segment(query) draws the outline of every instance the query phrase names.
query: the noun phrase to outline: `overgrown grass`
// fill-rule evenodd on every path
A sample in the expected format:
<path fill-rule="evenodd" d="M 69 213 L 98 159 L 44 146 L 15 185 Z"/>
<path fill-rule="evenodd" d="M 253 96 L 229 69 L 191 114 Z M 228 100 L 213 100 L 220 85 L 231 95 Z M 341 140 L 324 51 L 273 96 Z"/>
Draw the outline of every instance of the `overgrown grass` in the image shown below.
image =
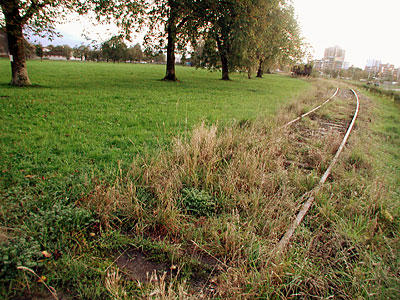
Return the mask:
<path fill-rule="evenodd" d="M 222 126 L 236 121 L 249 122 L 258 118 L 272 116 L 278 108 L 309 87 L 307 82 L 281 76 L 269 76 L 260 80 L 247 80 L 245 76 L 234 74 L 231 82 L 220 81 L 217 73 L 181 67 L 177 69 L 180 82 L 169 83 L 159 80 L 164 72 L 164 66 L 145 65 L 31 61 L 28 65 L 31 79 L 36 85 L 30 88 L 13 88 L 7 85 L 10 75 L 8 60 L 0 60 L 0 93 L 1 129 L 0 139 L 1 191 L 1 234 L 3 259 L 1 294 L 10 296 L 30 291 L 30 285 L 25 285 L 23 271 L 16 271 L 17 264 L 31 267 L 47 277 L 47 282 L 83 298 L 103 297 L 107 292 L 104 288 L 102 271 L 112 258 L 109 252 L 133 241 L 118 234 L 118 230 L 103 227 L 102 216 L 76 206 L 100 190 L 112 185 L 119 171 L 126 172 L 134 157 L 139 156 L 152 157 L 160 148 L 166 149 L 174 136 L 187 136 L 195 125 L 202 121 L 207 124 L 218 123 Z M 151 202 L 154 197 L 139 189 L 138 194 L 143 193 L 141 200 Z M 47 260 L 40 252 L 45 250 L 53 255 Z M 122 221 L 133 220 L 135 215 L 129 214 Z M 116 204 L 104 202 L 104 206 Z M 33 290 L 37 289 L 41 285 L 34 285 Z"/>
<path fill-rule="evenodd" d="M 400 202 L 398 181 L 400 177 L 397 155 L 399 147 L 399 136 L 395 133 L 400 127 L 397 121 L 400 115 L 399 107 L 391 98 L 377 97 L 367 93 L 370 99 L 361 95 L 361 108 L 355 131 L 350 138 L 348 148 L 344 153 L 339 165 L 335 169 L 330 183 L 319 193 L 315 206 L 302 225 L 286 258 L 279 266 L 279 294 L 284 295 L 297 295 L 301 297 L 350 298 L 397 299 L 400 285 L 398 271 L 400 266 L 399 257 Z"/>
<path fill-rule="evenodd" d="M 288 149 L 294 147 L 268 123 L 256 122 L 226 126 L 221 130 L 203 125 L 195 129 L 188 140 L 176 140 L 168 152 L 163 151 L 154 159 L 146 163 L 135 162 L 128 174 L 121 176 L 111 188 L 98 188 L 98 193 L 86 200 L 90 207 L 97 207 L 99 215 L 108 217 L 102 221 L 109 225 L 122 223 L 126 231 L 137 236 L 143 234 L 142 240 L 137 240 L 138 244 L 146 244 L 146 249 L 157 249 L 169 254 L 166 260 L 170 263 L 180 265 L 183 271 L 161 288 L 156 284 L 149 284 L 150 291 L 156 289 L 155 295 L 170 298 L 193 295 L 188 282 L 199 276 L 194 266 L 201 265 L 201 256 L 192 256 L 191 251 L 193 246 L 204 255 L 210 255 L 219 261 L 219 272 L 211 271 L 204 285 L 213 285 L 217 291 L 210 296 L 225 298 L 289 298 L 293 297 L 308 298 L 396 298 L 398 290 L 399 216 L 400 202 L 390 183 L 393 176 L 397 180 L 399 175 L 382 166 L 391 162 L 380 155 L 379 148 L 385 140 L 376 128 L 370 127 L 372 119 L 381 125 L 387 123 L 372 112 L 398 114 L 397 108 L 372 102 L 363 96 L 360 116 L 347 148 L 327 185 L 318 193 L 315 205 L 299 229 L 287 255 L 272 261 L 274 246 L 284 232 L 299 206 L 299 196 L 314 186 L 318 179 L 314 171 L 309 174 L 295 167 L 285 169 L 283 162 Z M 331 104 L 330 116 L 334 119 L 350 119 L 349 99 L 340 99 Z M 322 144 L 316 164 L 323 162 L 333 154 L 329 147 L 338 148 L 328 138 Z M 151 195 L 152 202 L 144 201 L 143 195 Z M 328 107 L 318 113 L 325 117 Z M 121 281 L 118 287 L 122 288 L 128 283 Z M 169 245 L 161 250 L 159 244 Z M 113 204 L 104 208 L 103 203 Z M 319 96 L 309 100 L 315 102 Z M 290 105 L 289 112 L 295 109 Z"/>
<path fill-rule="evenodd" d="M 251 81 L 237 73 L 232 82 L 222 83 L 217 75 L 200 70 L 179 68 L 181 83 L 167 83 L 153 79 L 163 72 L 161 66 L 47 63 L 49 74 L 53 66 L 76 70 L 83 67 L 88 74 L 79 84 L 65 83 L 46 88 L 5 89 L 11 98 L 2 98 L 3 111 L 12 110 L 2 121 L 7 126 L 2 144 L 7 151 L 2 181 L 7 188 L 1 195 L 1 249 L 3 257 L 1 294 L 8 297 L 19 295 L 44 297 L 49 291 L 29 273 L 12 273 L 17 265 L 29 266 L 45 282 L 67 296 L 90 299 L 154 298 L 159 299 L 214 297 L 221 298 L 365 298 L 372 297 L 395 298 L 398 289 L 399 217 L 398 168 L 397 153 L 399 141 L 398 107 L 388 100 L 362 98 L 361 114 L 346 150 L 326 186 L 318 193 L 315 205 L 298 231 L 286 256 L 274 261 L 274 246 L 282 235 L 301 204 L 300 196 L 315 185 L 337 143 L 337 136 L 313 140 L 310 146 L 299 147 L 277 127 L 331 95 L 336 84 L 313 80 L 313 87 L 273 118 L 284 97 L 286 84 L 296 93 L 307 88 L 308 83 L 288 78 L 269 76 L 264 79 Z M 69 138 L 57 144 L 61 150 L 48 160 L 49 155 L 20 157 L 21 149 L 34 154 L 64 137 L 51 133 L 47 143 L 40 143 L 41 139 L 31 139 L 28 129 L 40 136 L 65 122 L 72 127 L 82 119 L 88 131 L 69 129 L 76 145 L 86 144 L 100 152 L 111 152 L 110 156 L 93 156 L 88 164 L 86 158 L 90 151 L 73 152 L 75 143 L 66 148 Z M 165 263 L 167 274 L 151 274 L 149 283 L 139 283 L 130 279 L 124 267 L 117 264 L 116 260 L 131 249 L 140 249 L 151 260 Z M 47 91 L 46 118 L 32 126 L 26 119 L 24 135 L 12 133 L 22 122 L 12 117 L 28 112 L 37 117 L 32 94 L 40 89 Z M 118 131 L 123 138 L 132 134 L 130 110 L 142 116 L 149 114 L 149 120 L 138 125 L 138 140 L 111 146 L 107 143 Z M 349 113 L 345 99 L 339 99 L 319 113 L 326 119 L 346 119 Z M 293 160 L 303 158 L 314 169 L 308 172 L 297 166 L 284 164 L 292 152 L 296 154 Z M 33 171 L 38 161 L 44 171 L 52 167 L 58 181 Z M 304 120 L 298 125 L 313 129 L 314 120 Z M 101 83 L 102 70 L 109 70 L 109 82 Z M 32 157 L 39 157 L 26 171 L 18 164 L 34 161 Z M 74 122 L 68 124 L 66 109 Z M 73 168 L 75 177 L 67 177 Z M 139 90 L 145 99 L 138 100 Z M 136 75 L 136 83 L 128 81 Z M 24 104 L 18 107 L 17 98 Z M 57 112 L 51 120 L 51 111 Z M 107 123 L 99 122 L 101 116 Z M 134 141 L 141 141 L 140 148 Z"/>

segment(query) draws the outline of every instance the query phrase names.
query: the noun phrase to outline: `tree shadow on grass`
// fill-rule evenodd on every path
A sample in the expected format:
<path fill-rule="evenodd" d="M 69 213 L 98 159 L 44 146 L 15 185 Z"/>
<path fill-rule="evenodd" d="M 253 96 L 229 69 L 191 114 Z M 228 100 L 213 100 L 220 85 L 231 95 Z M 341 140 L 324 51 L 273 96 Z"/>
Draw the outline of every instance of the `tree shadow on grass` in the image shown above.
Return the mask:
<path fill-rule="evenodd" d="M 52 87 L 38 84 L 34 84 L 27 86 L 18 86 L 12 85 L 9 83 L 0 83 L 0 87 L 8 88 L 13 89 L 11 88 L 20 89 L 27 89 L 44 88 L 50 88 Z"/>

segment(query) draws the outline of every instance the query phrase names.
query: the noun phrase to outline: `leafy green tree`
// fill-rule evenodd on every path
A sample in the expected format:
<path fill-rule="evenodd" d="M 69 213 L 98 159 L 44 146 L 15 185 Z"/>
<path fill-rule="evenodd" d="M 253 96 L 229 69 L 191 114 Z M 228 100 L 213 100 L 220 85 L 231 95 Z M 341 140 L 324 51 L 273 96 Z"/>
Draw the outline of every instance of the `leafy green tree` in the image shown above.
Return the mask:
<path fill-rule="evenodd" d="M 31 84 L 28 75 L 26 67 L 24 40 L 23 31 L 24 27 L 38 33 L 42 32 L 46 30 L 51 31 L 54 29 L 54 25 L 56 18 L 64 11 L 60 8 L 72 9 L 75 3 L 73 0 L 69 1 L 31 0 L 24 1 L 22 0 L 0 0 L 0 5 L 2 13 L 0 17 L 5 24 L 8 40 L 9 50 L 11 57 L 12 80 L 10 84 L 18 86 L 25 86 Z"/>
<path fill-rule="evenodd" d="M 255 44 L 254 50 L 258 65 L 257 72 L 257 77 L 262 77 L 264 70 L 265 70 L 269 73 L 272 66 L 278 64 L 284 65 L 287 64 L 291 65 L 300 62 L 305 53 L 304 44 L 302 39 L 297 21 L 294 14 L 294 10 L 293 6 L 280 0 L 280 4 L 274 7 L 268 9 L 264 24 L 256 29 L 256 34 L 257 38 Z"/>
<path fill-rule="evenodd" d="M 43 50 L 43 46 L 41 44 L 37 44 L 36 46 L 35 44 L 35 52 L 36 56 L 40 57 L 41 60 L 43 60 L 44 51 Z"/>
<path fill-rule="evenodd" d="M 208 65 L 216 64 L 212 67 L 222 68 L 222 80 L 229 80 L 229 72 L 234 69 L 243 67 L 250 54 L 247 50 L 249 49 L 251 44 L 249 40 L 249 37 L 258 19 L 264 16 L 260 14 L 260 10 L 255 9 L 263 2 L 271 2 L 271 0 L 228 0 L 224 1 L 214 0 L 202 0 L 202 10 L 199 12 L 201 21 L 199 25 L 202 26 L 202 37 L 205 46 L 203 54 L 210 58 L 214 58 L 214 52 L 217 51 L 219 58 L 218 63 L 210 59 Z"/>
<path fill-rule="evenodd" d="M 55 56 L 64 57 L 68 60 L 71 58 L 72 52 L 73 51 L 71 47 L 67 45 L 60 45 L 56 46 L 50 45 L 48 46 L 47 47 L 48 51 L 47 54 L 50 55 Z"/>
<path fill-rule="evenodd" d="M 73 56 L 77 59 L 79 58 L 82 62 L 84 58 L 87 61 L 88 53 L 90 50 L 88 46 L 84 45 L 80 45 L 79 47 L 74 47 L 73 50 Z"/>
<path fill-rule="evenodd" d="M 207 35 L 204 35 L 204 39 L 199 40 L 198 42 L 194 44 L 194 50 L 191 54 L 191 61 L 194 66 L 199 67 L 211 69 L 220 68 L 220 59 L 216 45 L 215 40 Z"/>
<path fill-rule="evenodd" d="M 162 50 L 166 50 L 166 59 L 167 57 L 165 80 L 173 81 L 177 80 L 175 69 L 175 55 L 177 51 L 184 52 L 189 44 L 189 37 L 195 33 L 199 24 L 199 13 L 202 2 L 194 0 L 155 0 L 148 8 L 147 26 L 149 29 L 145 39 L 146 48 L 149 48 L 151 52 L 156 52 Z"/>
<path fill-rule="evenodd" d="M 269 69 L 272 65 L 288 63 L 295 61 L 302 55 L 302 42 L 298 26 L 294 15 L 294 11 L 289 1 L 283 0 L 228 0 L 224 1 L 212 0 L 200 0 L 203 9 L 198 12 L 200 16 L 197 28 L 201 34 L 201 39 L 197 41 L 193 57 L 196 64 L 210 68 L 222 68 L 222 80 L 229 80 L 229 72 L 235 70 L 246 70 L 250 79 L 252 71 L 258 68 L 258 76 L 261 77 L 264 68 Z M 217 60 L 216 55 L 220 56 Z"/>
<path fill-rule="evenodd" d="M 95 12 L 98 20 L 114 20 L 126 34 L 130 33 L 137 16 L 140 12 L 143 5 L 142 0 L 119 1 L 121 0 L 90 0 L 86 1 L 76 0 L 0 0 L 1 13 L 0 16 L 0 23 L 5 24 L 8 40 L 9 50 L 11 57 L 11 63 L 12 77 L 11 84 L 17 86 L 26 86 L 31 84 L 26 67 L 25 51 L 23 33 L 23 29 L 29 30 L 36 34 L 55 33 L 55 23 L 72 11 L 82 14 L 86 13 L 91 10 Z"/>
<path fill-rule="evenodd" d="M 94 61 L 100 61 L 102 60 L 101 51 L 101 47 L 97 45 L 95 45 L 90 48 L 89 47 L 86 53 L 85 60 Z"/>
<path fill-rule="evenodd" d="M 66 58 L 67 60 L 71 60 L 70 59 L 72 55 L 73 50 L 70 46 L 66 45 L 63 45 L 62 48 L 62 56 Z"/>
<path fill-rule="evenodd" d="M 116 62 L 125 61 L 127 56 L 127 46 L 124 41 L 122 36 L 120 35 L 118 36 L 114 36 L 109 40 L 103 43 L 101 47 L 102 54 L 104 58 L 108 61 L 111 60 L 115 63 Z"/>
<path fill-rule="evenodd" d="M 127 49 L 127 59 L 131 61 L 138 61 L 142 60 L 144 56 L 140 44 L 136 44 L 136 45 Z"/>

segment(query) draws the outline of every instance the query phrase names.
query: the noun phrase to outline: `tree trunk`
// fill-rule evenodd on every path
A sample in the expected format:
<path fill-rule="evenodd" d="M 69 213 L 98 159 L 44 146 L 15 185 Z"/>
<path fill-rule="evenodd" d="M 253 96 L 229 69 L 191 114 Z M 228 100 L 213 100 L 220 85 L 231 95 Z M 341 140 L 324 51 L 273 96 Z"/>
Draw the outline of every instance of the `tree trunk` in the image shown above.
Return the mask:
<path fill-rule="evenodd" d="M 167 46 L 167 55 L 166 74 L 164 78 L 164 80 L 172 81 L 176 81 L 177 80 L 175 72 L 175 54 L 176 32 L 177 31 L 176 24 L 176 10 L 175 5 L 173 1 L 169 1 L 170 9 L 170 13 L 168 21 L 167 30 L 168 37 L 167 38 L 168 43 Z"/>
<path fill-rule="evenodd" d="M 259 61 L 259 65 L 257 73 L 257 76 L 255 77 L 262 78 L 263 76 L 263 61 L 261 58 Z"/>
<path fill-rule="evenodd" d="M 12 2 L 10 2 L 7 7 L 2 5 L 2 9 L 5 17 L 6 25 L 6 30 L 8 42 L 8 47 L 10 55 L 11 67 L 12 75 L 12 79 L 10 84 L 16 86 L 27 86 L 31 85 L 28 75 L 26 64 L 23 31 L 23 25 L 20 19 L 18 8 L 18 5 Z"/>
<path fill-rule="evenodd" d="M 217 35 L 216 39 L 217 43 L 218 51 L 220 55 L 222 68 L 222 80 L 230 80 L 229 76 L 229 72 L 228 61 L 226 50 L 221 41 L 219 37 Z"/>
<path fill-rule="evenodd" d="M 248 80 L 249 79 L 251 79 L 251 67 L 249 67 L 247 71 Z"/>

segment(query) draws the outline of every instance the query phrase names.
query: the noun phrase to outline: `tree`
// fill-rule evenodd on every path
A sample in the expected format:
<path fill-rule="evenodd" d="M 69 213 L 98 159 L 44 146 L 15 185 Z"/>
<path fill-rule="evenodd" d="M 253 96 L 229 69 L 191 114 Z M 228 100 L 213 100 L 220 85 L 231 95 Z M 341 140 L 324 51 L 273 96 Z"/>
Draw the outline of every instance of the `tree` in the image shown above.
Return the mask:
<path fill-rule="evenodd" d="M 82 61 L 83 61 L 83 59 L 87 60 L 88 54 L 90 50 L 88 46 L 82 45 L 78 46 L 80 47 L 75 47 L 71 50 L 73 50 L 72 55 L 73 53 L 74 58 L 79 59 Z"/>
<path fill-rule="evenodd" d="M 100 61 L 102 60 L 100 46 L 96 45 L 93 45 L 92 48 L 88 48 L 87 52 L 85 54 L 85 60 L 94 61 Z"/>
<path fill-rule="evenodd" d="M 62 48 L 62 56 L 66 58 L 67 60 L 71 60 L 70 59 L 72 55 L 73 50 L 70 46 L 66 45 L 61 46 Z"/>
<path fill-rule="evenodd" d="M 249 79 L 254 69 L 258 68 L 258 74 L 260 78 L 265 67 L 268 71 L 274 64 L 283 64 L 298 60 L 302 53 L 302 42 L 292 6 L 288 0 L 228 0 L 224 1 L 214 0 L 199 0 L 203 7 L 199 12 L 200 20 L 197 27 L 201 34 L 201 38 L 197 41 L 193 57 L 193 61 L 198 65 L 205 66 L 209 68 L 217 68 L 222 70 L 222 80 L 229 80 L 229 72 L 235 70 L 247 70 Z"/>
<path fill-rule="evenodd" d="M 29 43 L 25 38 L 23 43 L 25 51 L 24 50 L 25 58 L 26 59 L 30 59 L 34 57 L 35 57 L 35 46 L 30 43 Z"/>
<path fill-rule="evenodd" d="M 55 33 L 54 26 L 58 19 L 66 16 L 70 11 L 74 11 L 83 14 L 91 10 L 95 12 L 98 19 L 106 19 L 111 20 L 110 15 L 126 34 L 130 32 L 133 23 L 142 6 L 141 0 L 122 1 L 118 0 L 91 0 L 87 1 L 75 0 L 0 0 L 0 4 L 2 15 L 0 15 L 0 24 L 2 20 L 5 24 L 8 40 L 9 50 L 11 57 L 11 63 L 12 77 L 11 84 L 17 86 L 26 86 L 31 84 L 26 67 L 25 50 L 23 42 L 23 32 L 24 28 L 30 30 L 34 33 L 39 34 L 46 32 Z"/>
<path fill-rule="evenodd" d="M 224 1 L 214 0 L 201 0 L 197 10 L 198 14 L 198 28 L 201 29 L 201 38 L 203 45 L 202 55 L 206 65 L 212 68 L 222 68 L 222 80 L 229 80 L 229 72 L 238 67 L 243 67 L 245 59 L 249 53 L 245 51 L 249 43 L 247 39 L 254 23 L 262 16 L 255 14 L 255 7 L 261 2 L 265 2 L 265 0 L 228 0 Z M 215 61 L 215 53 L 219 55 L 219 59 Z"/>
<path fill-rule="evenodd" d="M 119 62 L 122 60 L 126 60 L 127 54 L 127 46 L 124 42 L 122 36 L 114 36 L 109 40 L 107 41 L 102 44 L 101 49 L 103 56 L 107 61 L 112 60 L 115 64 L 115 62 Z"/>
<path fill-rule="evenodd" d="M 44 56 L 43 47 L 41 44 L 37 44 L 36 46 L 35 44 L 35 52 L 36 56 L 40 57 L 41 61 L 43 60 L 43 54 Z"/>
<path fill-rule="evenodd" d="M 145 42 L 146 48 L 150 48 L 152 53 L 162 50 L 166 50 L 167 63 L 166 64 L 166 72 L 164 80 L 173 81 L 177 80 L 175 69 L 175 55 L 177 50 L 184 51 L 188 44 L 189 36 L 196 31 L 198 23 L 201 1 L 191 0 L 156 0 L 149 6 L 148 13 L 148 25 L 149 30 L 145 38 Z"/>
<path fill-rule="evenodd" d="M 264 70 L 265 70 L 269 73 L 272 66 L 276 64 L 290 64 L 299 63 L 305 52 L 304 49 L 305 44 L 304 44 L 300 35 L 299 27 L 294 15 L 294 10 L 292 6 L 281 0 L 279 5 L 270 7 L 262 26 L 256 29 L 256 34 L 258 43 L 255 43 L 255 55 L 257 59 L 258 66 L 257 71 L 257 77 L 262 77 Z"/>
<path fill-rule="evenodd" d="M 74 1 L 61 1 L 39 0 L 35 1 L 9 0 L 0 0 L 0 5 L 5 23 L 11 61 L 12 79 L 11 84 L 17 86 L 25 86 L 31 84 L 28 75 L 26 65 L 24 41 L 23 31 L 24 27 L 28 27 L 37 32 L 43 31 L 47 25 L 50 25 L 49 29 L 51 30 L 51 25 L 54 24 L 57 13 L 55 8 L 61 6 L 69 9 Z"/>
<path fill-rule="evenodd" d="M 131 61 L 139 61 L 143 59 L 143 52 L 142 52 L 140 44 L 136 44 L 136 45 L 127 49 L 127 59 Z"/>

